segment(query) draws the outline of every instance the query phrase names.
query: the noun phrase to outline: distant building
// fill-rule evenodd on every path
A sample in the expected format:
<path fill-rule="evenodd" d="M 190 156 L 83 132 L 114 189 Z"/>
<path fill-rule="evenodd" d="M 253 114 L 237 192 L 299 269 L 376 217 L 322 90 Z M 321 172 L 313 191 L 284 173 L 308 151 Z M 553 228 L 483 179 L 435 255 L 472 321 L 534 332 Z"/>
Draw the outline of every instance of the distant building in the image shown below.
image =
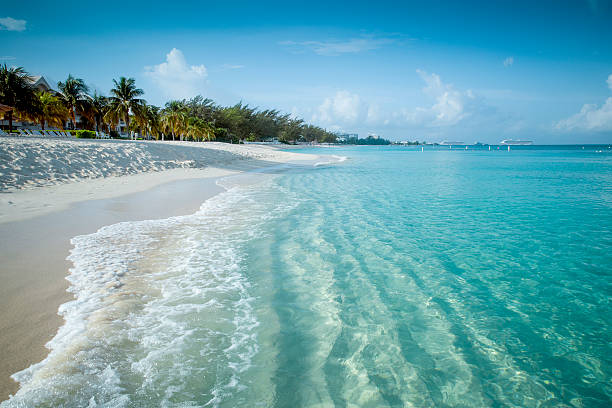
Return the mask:
<path fill-rule="evenodd" d="M 45 92 L 57 93 L 49 84 L 47 80 L 42 76 L 32 76 L 34 77 L 30 77 L 30 82 L 31 86 L 37 90 Z"/>
<path fill-rule="evenodd" d="M 337 132 L 335 133 L 336 137 L 336 141 L 339 143 L 348 143 L 358 141 L 359 137 L 357 133 L 349 133 Z"/>

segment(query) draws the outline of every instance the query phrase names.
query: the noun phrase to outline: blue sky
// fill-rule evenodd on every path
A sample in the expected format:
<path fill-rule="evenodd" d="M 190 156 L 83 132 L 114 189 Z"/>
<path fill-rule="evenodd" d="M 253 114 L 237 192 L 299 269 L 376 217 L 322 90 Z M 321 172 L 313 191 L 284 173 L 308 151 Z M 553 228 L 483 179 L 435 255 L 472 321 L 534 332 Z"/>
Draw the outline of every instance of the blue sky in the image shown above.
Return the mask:
<path fill-rule="evenodd" d="M 167 100 L 202 94 L 226 105 L 241 101 L 264 108 L 277 108 L 332 130 L 356 132 L 365 137 L 370 131 L 395 140 L 450 140 L 496 142 L 508 138 L 525 138 L 540 143 L 612 143 L 612 0 L 554 1 L 450 1 L 406 2 L 400 6 L 392 2 L 177 2 L 170 3 L 111 1 L 97 4 L 82 2 L 29 2 L 26 8 L 16 1 L 4 5 L 0 11 L 0 63 L 24 67 L 33 74 L 42 74 L 54 81 L 63 80 L 70 73 L 85 80 L 93 88 L 107 95 L 114 77 L 134 76 L 149 103 L 161 105 Z"/>

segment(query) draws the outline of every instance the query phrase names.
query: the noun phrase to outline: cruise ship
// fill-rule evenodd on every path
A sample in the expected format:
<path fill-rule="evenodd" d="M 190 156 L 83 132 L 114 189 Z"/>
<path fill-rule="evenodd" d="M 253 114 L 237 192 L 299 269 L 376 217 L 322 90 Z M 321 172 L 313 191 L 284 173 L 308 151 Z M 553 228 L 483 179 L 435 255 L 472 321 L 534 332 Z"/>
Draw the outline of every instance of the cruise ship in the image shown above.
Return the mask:
<path fill-rule="evenodd" d="M 533 143 L 532 141 L 524 140 L 516 140 L 509 139 L 501 141 L 500 145 L 532 145 Z"/>
<path fill-rule="evenodd" d="M 465 142 L 461 141 L 443 141 L 439 144 L 442 145 L 448 145 L 452 146 L 459 145 L 465 145 Z"/>

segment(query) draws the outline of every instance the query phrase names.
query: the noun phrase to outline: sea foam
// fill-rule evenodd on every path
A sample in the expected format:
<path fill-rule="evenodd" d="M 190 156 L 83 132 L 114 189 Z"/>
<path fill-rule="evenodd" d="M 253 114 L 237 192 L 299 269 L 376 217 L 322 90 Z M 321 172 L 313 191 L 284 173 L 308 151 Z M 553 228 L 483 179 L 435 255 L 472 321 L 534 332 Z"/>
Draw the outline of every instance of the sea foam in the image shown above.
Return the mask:
<path fill-rule="evenodd" d="M 265 196 L 272 176 L 264 176 L 256 186 L 245 182 L 223 181 L 231 189 L 206 201 L 196 214 L 160 220 L 121 223 L 101 228 L 95 233 L 72 238 L 74 247 L 68 258 L 73 264 L 68 278 L 75 299 L 62 305 L 59 310 L 65 322 L 56 335 L 47 345 L 51 353 L 42 361 L 12 376 L 22 388 L 1 407 L 34 406 L 95 406 L 172 405 L 179 403 L 183 406 L 219 405 L 228 395 L 236 395 L 246 387 L 241 378 L 259 348 L 255 329 L 260 324 L 253 309 L 249 281 L 243 273 L 241 245 L 260 234 L 258 226 L 283 209 L 270 207 Z"/>

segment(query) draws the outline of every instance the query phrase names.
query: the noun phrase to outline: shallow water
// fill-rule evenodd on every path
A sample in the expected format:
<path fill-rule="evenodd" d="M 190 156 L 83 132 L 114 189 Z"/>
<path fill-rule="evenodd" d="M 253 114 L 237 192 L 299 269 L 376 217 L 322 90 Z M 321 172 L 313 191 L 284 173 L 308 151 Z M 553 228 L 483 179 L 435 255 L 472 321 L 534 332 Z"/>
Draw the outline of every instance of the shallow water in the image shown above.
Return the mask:
<path fill-rule="evenodd" d="M 515 148 L 511 151 L 457 150 L 386 147 L 315 150 L 349 159 L 339 163 L 331 157 L 310 168 L 302 166 L 254 176 L 248 183 L 235 178 L 222 181 L 230 190 L 207 201 L 197 214 L 165 220 L 116 224 L 73 240 L 71 287 L 77 298 L 60 309 L 67 322 L 49 345 L 52 351 L 46 360 L 16 375 L 23 388 L 4 406 L 243 406 L 484 407 L 608 407 L 611 401 L 612 189 L 612 151 L 603 148 Z"/>

